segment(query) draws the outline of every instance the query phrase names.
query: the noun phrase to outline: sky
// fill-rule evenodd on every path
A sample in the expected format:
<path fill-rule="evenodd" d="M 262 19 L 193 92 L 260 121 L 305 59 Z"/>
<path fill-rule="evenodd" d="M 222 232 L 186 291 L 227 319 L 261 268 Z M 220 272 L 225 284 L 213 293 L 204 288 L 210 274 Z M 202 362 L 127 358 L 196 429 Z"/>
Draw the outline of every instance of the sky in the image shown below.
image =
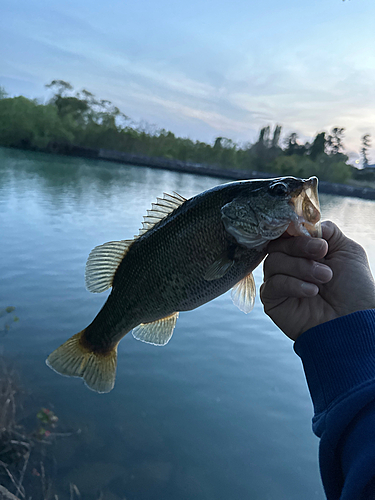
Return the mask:
<path fill-rule="evenodd" d="M 100 99 L 108 99 L 136 123 L 149 129 L 164 128 L 180 136 L 212 143 L 216 137 L 226 137 L 240 144 L 256 141 L 261 127 L 283 125 L 283 137 L 296 131 L 301 141 L 312 140 L 316 133 L 338 127 L 345 127 L 344 144 L 352 162 L 359 159 L 362 135 L 369 134 L 373 137 L 369 163 L 375 163 L 375 0 L 192 0 L 184 2 L 176 0 L 59 0 L 1 0 L 0 19 L 0 84 L 11 96 L 20 95 L 45 101 L 52 95 L 43 87 L 54 79 L 62 79 L 72 84 L 75 90 L 87 89 Z"/>

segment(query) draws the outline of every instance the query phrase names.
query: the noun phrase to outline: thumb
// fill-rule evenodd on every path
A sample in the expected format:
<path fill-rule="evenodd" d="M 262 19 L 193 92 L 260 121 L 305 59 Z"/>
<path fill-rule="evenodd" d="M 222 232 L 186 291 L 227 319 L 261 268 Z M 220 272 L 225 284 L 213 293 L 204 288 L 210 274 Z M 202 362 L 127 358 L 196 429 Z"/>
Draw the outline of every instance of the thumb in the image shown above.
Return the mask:
<path fill-rule="evenodd" d="M 328 259 L 337 252 L 347 257 L 345 258 L 352 260 L 352 259 L 361 260 L 368 265 L 366 253 L 362 246 L 357 243 L 346 236 L 344 234 L 334 222 L 330 221 L 324 221 L 322 224 L 322 238 L 327 241 L 329 250 L 327 256 Z"/>
<path fill-rule="evenodd" d="M 321 226 L 322 228 L 322 236 L 329 244 L 330 250 L 332 251 L 334 247 L 340 247 L 344 244 L 345 240 L 349 240 L 342 232 L 336 224 L 331 221 L 324 221 Z"/>

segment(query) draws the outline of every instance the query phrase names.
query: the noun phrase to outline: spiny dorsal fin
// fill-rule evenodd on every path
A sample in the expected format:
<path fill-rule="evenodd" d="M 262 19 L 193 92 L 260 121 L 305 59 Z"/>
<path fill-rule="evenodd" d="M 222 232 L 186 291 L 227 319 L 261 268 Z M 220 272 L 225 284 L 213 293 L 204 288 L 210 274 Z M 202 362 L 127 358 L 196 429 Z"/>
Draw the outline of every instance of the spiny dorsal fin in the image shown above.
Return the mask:
<path fill-rule="evenodd" d="M 123 240 L 121 241 L 114 241 L 103 244 L 96 247 L 90 252 L 86 265 L 85 274 L 85 281 L 87 290 L 94 293 L 99 293 L 106 290 L 112 286 L 113 278 L 119 265 L 121 262 L 133 240 Z"/>
<path fill-rule="evenodd" d="M 152 203 L 152 209 L 147 211 L 147 216 L 144 217 L 143 225 L 142 229 L 140 229 L 138 237 L 142 235 L 152 228 L 163 219 L 184 203 L 186 199 L 173 191 L 173 195 L 163 193 L 163 198 L 157 198 L 157 203 Z"/>
<path fill-rule="evenodd" d="M 122 240 L 109 242 L 94 248 L 89 255 L 86 265 L 85 278 L 86 287 L 90 292 L 97 293 L 103 292 L 112 286 L 114 276 L 129 247 L 135 240 Z M 148 211 L 148 215 L 144 217 L 143 228 L 139 231 L 139 235 L 135 236 L 135 239 L 142 235 L 171 213 L 186 201 L 184 197 L 174 192 L 172 196 L 164 192 L 163 198 L 157 198 L 157 203 L 152 204 L 152 209 Z"/>
<path fill-rule="evenodd" d="M 233 287 L 231 293 L 231 297 L 234 304 L 242 311 L 247 314 L 253 309 L 255 301 L 256 291 L 256 287 L 252 272 L 246 276 Z"/>
<path fill-rule="evenodd" d="M 142 323 L 132 330 L 133 337 L 138 340 L 155 345 L 160 346 L 167 344 L 172 336 L 176 323 L 179 313 L 178 312 L 174 313 L 174 314 L 151 323 Z"/>

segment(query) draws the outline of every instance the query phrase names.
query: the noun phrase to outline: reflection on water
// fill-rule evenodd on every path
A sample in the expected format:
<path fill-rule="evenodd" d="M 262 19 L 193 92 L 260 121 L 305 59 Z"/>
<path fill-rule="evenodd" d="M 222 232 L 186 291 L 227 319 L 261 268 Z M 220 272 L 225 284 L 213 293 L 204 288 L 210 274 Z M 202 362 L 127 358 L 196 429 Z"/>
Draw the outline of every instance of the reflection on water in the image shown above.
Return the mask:
<path fill-rule="evenodd" d="M 84 288 L 84 267 L 90 249 L 105 241 L 130 238 L 138 232 L 143 217 L 157 196 L 174 190 L 187 198 L 223 181 L 217 179 L 95 161 L 0 149 L 0 223 L 2 235 L 0 254 L 0 309 L 8 305 L 15 305 L 20 320 L 1 341 L 5 352 L 21 366 L 23 378 L 41 401 L 48 402 L 66 425 L 83 430 L 80 435 L 60 442 L 56 449 L 58 498 L 68 498 L 69 482 L 76 484 L 86 499 L 98 498 L 100 490 L 107 499 L 167 500 L 184 499 L 210 500 L 275 499 L 281 500 L 324 499 L 317 464 L 317 440 L 311 433 L 312 408 L 299 360 L 292 351 L 292 345 L 264 314 L 258 299 L 254 310 L 248 317 L 233 306 L 228 294 L 192 312 L 181 314 L 171 342 L 163 348 L 146 345 L 128 336 L 119 344 L 118 373 L 115 389 L 109 395 L 99 395 L 88 390 L 80 380 L 58 376 L 45 366 L 44 360 L 53 349 L 90 322 L 104 302 L 106 294 L 90 294 Z M 375 262 L 374 202 L 325 195 L 321 197 L 323 216 L 337 222 L 348 234 L 367 248 L 371 263 Z M 261 283 L 262 271 L 260 266 L 255 273 L 257 285 Z"/>
<path fill-rule="evenodd" d="M 375 259 L 375 203 L 369 200 L 361 200 L 356 198 L 338 197 L 322 195 L 321 199 L 323 203 L 323 217 L 326 219 L 331 219 L 345 231 L 346 235 L 358 242 L 365 248 L 368 254 L 373 271 L 374 271 Z"/>

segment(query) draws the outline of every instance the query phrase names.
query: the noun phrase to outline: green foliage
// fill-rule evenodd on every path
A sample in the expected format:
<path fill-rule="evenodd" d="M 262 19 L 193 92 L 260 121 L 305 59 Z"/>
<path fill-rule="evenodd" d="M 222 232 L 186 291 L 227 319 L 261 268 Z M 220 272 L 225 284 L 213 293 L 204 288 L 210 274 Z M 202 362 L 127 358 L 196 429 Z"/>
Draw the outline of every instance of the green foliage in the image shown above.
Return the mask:
<path fill-rule="evenodd" d="M 341 159 L 337 161 L 325 153 L 321 153 L 314 162 L 309 156 L 302 156 L 295 154 L 291 156 L 287 156 L 283 155 L 278 157 L 269 167 L 270 170 L 281 176 L 290 175 L 305 178 L 315 175 L 321 180 L 338 183 L 345 183 L 352 177 L 352 168 Z"/>
<path fill-rule="evenodd" d="M 95 96 L 85 89 L 75 92 L 71 84 L 62 80 L 54 80 L 46 86 L 54 92 L 51 98 L 45 105 L 21 96 L 8 99 L 5 92 L 0 86 L 0 145 L 12 147 L 58 151 L 69 145 L 82 147 L 111 149 L 139 155 L 162 157 L 195 163 L 210 164 L 227 169 L 239 169 L 271 173 L 277 175 L 292 175 L 304 177 L 315 175 L 322 179 L 338 182 L 344 182 L 352 176 L 352 169 L 346 163 L 348 159 L 343 153 L 342 141 L 344 129 L 335 127 L 328 136 L 324 132 L 318 133 L 312 144 L 299 142 L 297 134 L 292 132 L 284 143 L 284 148 L 280 148 L 281 126 L 277 124 L 272 132 L 270 126 L 263 127 L 255 144 L 248 144 L 241 147 L 230 139 L 218 136 L 212 145 L 186 138 L 176 137 L 173 133 L 164 129 L 130 126 L 128 117 L 124 114 L 108 100 L 97 100 Z"/>
<path fill-rule="evenodd" d="M 286 156 L 282 155 L 277 158 L 273 161 L 269 167 L 269 169 L 279 176 L 291 175 L 300 177 L 300 169 L 298 165 L 297 157 L 296 155 L 290 156 Z"/>
<path fill-rule="evenodd" d="M 36 432 L 36 436 L 41 439 L 44 438 L 48 438 L 51 434 L 53 429 L 57 426 L 58 418 L 54 413 L 54 412 L 46 408 L 41 408 L 36 415 L 36 416 L 39 421 L 39 426 Z"/>
<path fill-rule="evenodd" d="M 282 128 L 280 125 L 276 125 L 273 136 L 271 144 L 271 147 L 276 148 L 279 146 L 279 142 Z"/>
<path fill-rule="evenodd" d="M 45 87 L 48 88 L 52 89 L 55 91 L 55 95 L 61 96 L 63 94 L 69 91 L 70 91 L 74 90 L 70 83 L 66 82 L 62 80 L 53 80 L 50 84 L 46 84 Z"/>
<path fill-rule="evenodd" d="M 317 134 L 312 145 L 311 146 L 310 150 L 309 155 L 312 160 L 316 160 L 317 156 L 324 154 L 326 146 L 326 136 L 325 131 L 321 133 Z"/>
<path fill-rule="evenodd" d="M 365 134 L 361 139 L 362 145 L 361 153 L 362 159 L 362 164 L 363 168 L 367 167 L 369 163 L 368 158 L 368 151 L 371 146 L 371 139 L 369 134 Z"/>
<path fill-rule="evenodd" d="M 343 128 L 336 127 L 332 129 L 331 133 L 328 137 L 326 142 L 326 146 L 327 152 L 333 155 L 337 154 L 342 153 L 343 149 L 344 149 L 343 142 L 342 143 L 345 129 Z"/>
<path fill-rule="evenodd" d="M 270 171 L 267 166 L 281 154 L 282 154 L 282 149 L 278 146 L 281 132 L 281 126 L 277 125 L 275 128 L 272 139 L 271 138 L 270 127 L 265 127 L 260 130 L 258 141 L 248 149 L 247 162 L 241 166 L 243 168 L 250 168 L 261 171 L 263 170 Z"/>
<path fill-rule="evenodd" d="M 3 99 L 5 99 L 8 95 L 4 88 L 5 87 L 0 86 L 0 100 Z"/>
<path fill-rule="evenodd" d="M 350 166 L 344 162 L 343 161 L 339 161 L 331 164 L 329 170 L 329 180 L 332 182 L 340 183 L 344 183 L 348 181 L 352 176 L 352 170 Z"/>
<path fill-rule="evenodd" d="M 0 100 L 0 144 L 4 146 L 13 147 L 37 149 L 41 149 L 45 148 L 53 141 L 73 141 L 74 137 L 64 126 L 64 124 L 59 117 L 57 109 L 53 106 L 39 104 L 22 96 L 12 98 L 8 98 Z"/>

